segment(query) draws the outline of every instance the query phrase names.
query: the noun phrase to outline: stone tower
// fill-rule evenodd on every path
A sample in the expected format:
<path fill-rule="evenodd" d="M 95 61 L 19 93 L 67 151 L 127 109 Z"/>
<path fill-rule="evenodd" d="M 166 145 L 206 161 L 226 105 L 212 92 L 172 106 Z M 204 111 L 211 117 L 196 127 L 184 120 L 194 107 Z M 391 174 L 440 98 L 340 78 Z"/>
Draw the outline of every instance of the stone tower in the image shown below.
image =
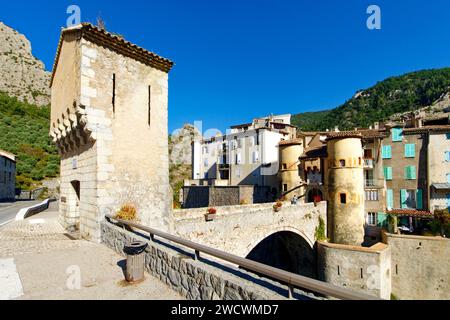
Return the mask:
<path fill-rule="evenodd" d="M 329 134 L 327 139 L 328 167 L 327 182 L 326 180 L 328 199 L 328 235 L 333 243 L 353 245 L 362 245 L 364 238 L 364 196 L 363 151 L 360 133 L 346 132 L 334 132 Z"/>
<path fill-rule="evenodd" d="M 95 241 L 100 241 L 100 223 L 106 214 L 115 214 L 123 204 L 130 204 L 136 207 L 140 223 L 163 230 L 170 229 L 171 200 L 168 169 L 168 73 L 174 64 L 170 61 L 135 45 L 117 36 L 88 24 L 82 24 L 62 30 L 51 80 L 51 113 L 50 134 L 58 148 L 61 158 L 60 215 L 61 221 L 66 227 L 79 228 L 82 237 Z"/>
<path fill-rule="evenodd" d="M 299 169 L 299 156 L 303 154 L 303 140 L 301 139 L 282 140 L 279 144 L 280 160 L 280 168 L 279 173 L 281 184 L 281 195 L 286 197 L 289 200 L 295 196 L 299 197 L 304 194 L 303 177 L 303 171 Z"/>

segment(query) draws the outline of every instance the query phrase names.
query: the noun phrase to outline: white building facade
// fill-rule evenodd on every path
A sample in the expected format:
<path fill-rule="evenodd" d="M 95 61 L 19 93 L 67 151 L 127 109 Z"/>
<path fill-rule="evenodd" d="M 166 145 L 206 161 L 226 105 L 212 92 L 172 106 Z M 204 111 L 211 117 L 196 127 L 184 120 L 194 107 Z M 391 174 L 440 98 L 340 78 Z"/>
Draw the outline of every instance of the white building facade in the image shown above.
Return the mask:
<path fill-rule="evenodd" d="M 193 142 L 192 155 L 193 174 L 191 184 L 217 185 L 226 186 L 246 185 L 267 186 L 277 189 L 279 188 L 279 180 L 277 176 L 279 165 L 279 152 L 278 145 L 280 141 L 295 138 L 296 130 L 290 123 L 290 115 L 282 115 L 253 119 L 252 123 L 233 126 L 228 130 L 227 134 Z"/>

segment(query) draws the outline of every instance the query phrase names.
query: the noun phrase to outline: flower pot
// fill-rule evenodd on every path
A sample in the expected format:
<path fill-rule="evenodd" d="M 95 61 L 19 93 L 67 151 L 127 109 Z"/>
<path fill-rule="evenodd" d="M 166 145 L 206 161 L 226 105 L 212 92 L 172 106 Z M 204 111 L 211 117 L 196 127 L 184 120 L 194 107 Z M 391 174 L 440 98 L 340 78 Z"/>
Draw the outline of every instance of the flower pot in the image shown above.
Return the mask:
<path fill-rule="evenodd" d="M 205 214 L 205 220 L 208 221 L 213 221 L 215 217 L 215 214 Z"/>

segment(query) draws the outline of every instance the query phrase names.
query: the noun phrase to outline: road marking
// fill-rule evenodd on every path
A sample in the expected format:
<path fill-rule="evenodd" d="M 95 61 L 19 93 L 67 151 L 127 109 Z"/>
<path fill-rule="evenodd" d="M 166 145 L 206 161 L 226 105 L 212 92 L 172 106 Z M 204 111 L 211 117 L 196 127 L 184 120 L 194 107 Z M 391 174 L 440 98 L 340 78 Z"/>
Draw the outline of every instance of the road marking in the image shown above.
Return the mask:
<path fill-rule="evenodd" d="M 8 258 L 6 259 L 0 259 L 0 300 L 10 300 L 21 296 L 24 294 L 22 284 L 18 273 L 17 272 L 16 266 L 13 258 Z"/>
<path fill-rule="evenodd" d="M 14 217 L 13 219 L 0 223 L 0 227 L 1 227 L 15 220 Z"/>

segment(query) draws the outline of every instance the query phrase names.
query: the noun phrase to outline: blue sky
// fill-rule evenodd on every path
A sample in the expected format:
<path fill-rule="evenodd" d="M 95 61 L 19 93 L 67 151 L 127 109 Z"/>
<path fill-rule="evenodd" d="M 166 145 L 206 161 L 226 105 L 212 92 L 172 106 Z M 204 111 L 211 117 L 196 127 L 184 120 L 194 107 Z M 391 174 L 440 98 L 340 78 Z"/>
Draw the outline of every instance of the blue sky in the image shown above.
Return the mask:
<path fill-rule="evenodd" d="M 33 45 L 33 52 L 51 70 L 60 30 L 67 20 L 66 8 L 71 4 L 80 5 L 83 21 L 94 22 L 99 14 L 105 20 L 107 29 L 124 35 L 126 39 L 173 60 L 176 64 L 170 74 L 169 87 L 169 130 L 172 131 L 185 123 L 203 120 L 203 129 L 216 128 L 223 130 L 230 125 L 247 122 L 254 117 L 275 113 L 295 113 L 333 108 L 348 100 L 357 90 L 369 87 L 379 81 L 391 76 L 422 69 L 450 66 L 450 0 L 398 0 L 394 1 L 336 0 L 278 0 L 177 1 L 173 0 L 121 1 L 47 1 L 1 1 L 0 20 L 26 35 Z M 382 24 L 382 30 L 368 30 L 366 8 L 372 4 L 380 5 Z"/>

